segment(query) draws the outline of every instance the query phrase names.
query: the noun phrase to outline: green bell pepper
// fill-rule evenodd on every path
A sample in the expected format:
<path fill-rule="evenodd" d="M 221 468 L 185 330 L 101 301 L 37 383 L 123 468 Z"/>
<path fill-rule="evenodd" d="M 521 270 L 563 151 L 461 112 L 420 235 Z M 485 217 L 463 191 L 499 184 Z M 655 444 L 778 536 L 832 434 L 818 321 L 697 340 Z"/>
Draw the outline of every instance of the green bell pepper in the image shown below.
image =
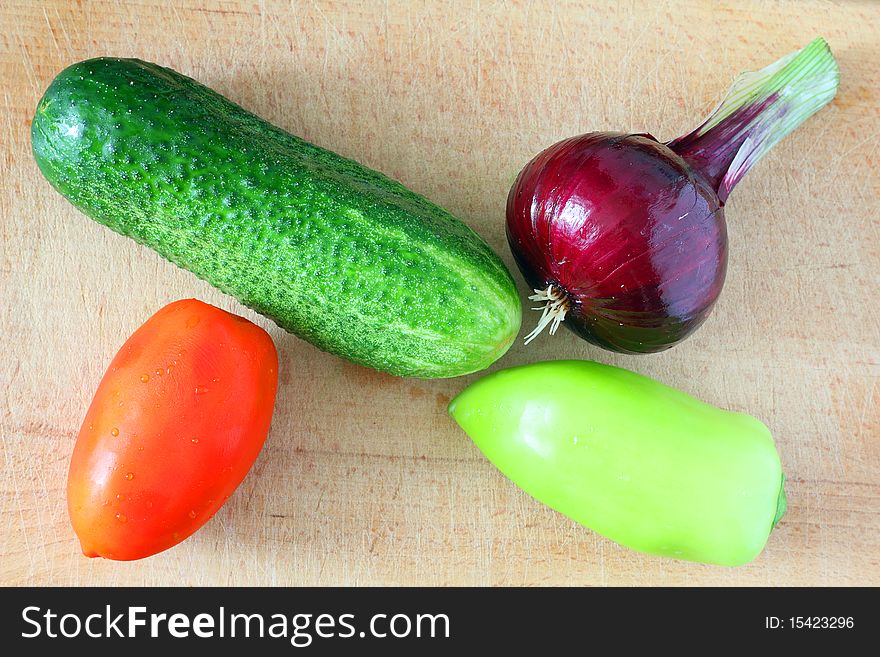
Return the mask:
<path fill-rule="evenodd" d="M 786 505 L 780 460 L 768 428 L 752 416 L 719 409 L 648 378 L 626 370 L 589 361 L 552 361 L 512 368 L 488 375 L 465 389 L 449 405 L 450 414 L 488 457 L 507 477 L 536 499 L 616 542 L 642 552 L 693 561 L 732 566 L 748 563 L 761 552 L 773 527 L 783 515 Z"/>

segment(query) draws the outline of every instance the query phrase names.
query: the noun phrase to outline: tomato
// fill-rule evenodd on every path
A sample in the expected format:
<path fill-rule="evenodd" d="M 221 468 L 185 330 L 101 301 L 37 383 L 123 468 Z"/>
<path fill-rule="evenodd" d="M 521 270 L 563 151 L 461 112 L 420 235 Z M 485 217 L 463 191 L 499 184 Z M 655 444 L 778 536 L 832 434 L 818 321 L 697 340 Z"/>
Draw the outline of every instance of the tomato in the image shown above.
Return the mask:
<path fill-rule="evenodd" d="M 268 434 L 275 401 L 278 364 L 275 346 L 267 332 L 245 319 L 193 299 L 174 302 L 159 310 L 129 338 L 109 365 L 83 422 L 72 456 L 67 485 L 68 511 L 85 556 L 122 560 L 145 558 L 178 544 L 207 522 L 232 494 L 252 466 Z"/>
<path fill-rule="evenodd" d="M 555 361 L 523 366 L 493 373 L 472 384 L 450 403 L 449 412 L 489 459 L 509 478 L 536 499 L 617 542 L 646 553 L 715 564 L 740 565 L 758 556 L 786 506 L 780 460 L 768 428 L 749 415 L 721 410 L 631 371 L 587 361 Z"/>

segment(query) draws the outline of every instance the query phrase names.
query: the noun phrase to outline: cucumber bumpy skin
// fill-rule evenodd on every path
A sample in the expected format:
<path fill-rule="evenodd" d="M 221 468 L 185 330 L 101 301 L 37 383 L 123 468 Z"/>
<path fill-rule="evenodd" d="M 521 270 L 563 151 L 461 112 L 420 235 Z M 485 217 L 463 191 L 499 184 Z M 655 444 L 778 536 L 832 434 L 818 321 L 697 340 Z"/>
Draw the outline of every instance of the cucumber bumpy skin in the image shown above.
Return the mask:
<path fill-rule="evenodd" d="M 354 362 L 397 375 L 427 378 L 452 377 L 484 369 L 507 351 L 520 327 L 521 307 L 513 279 L 502 261 L 480 237 L 448 212 L 383 175 L 282 131 L 195 81 L 172 70 L 135 59 L 98 58 L 71 65 L 56 77 L 39 103 L 32 126 L 32 147 L 38 166 L 49 182 L 81 211 L 115 231 L 148 246 L 314 345 Z"/>

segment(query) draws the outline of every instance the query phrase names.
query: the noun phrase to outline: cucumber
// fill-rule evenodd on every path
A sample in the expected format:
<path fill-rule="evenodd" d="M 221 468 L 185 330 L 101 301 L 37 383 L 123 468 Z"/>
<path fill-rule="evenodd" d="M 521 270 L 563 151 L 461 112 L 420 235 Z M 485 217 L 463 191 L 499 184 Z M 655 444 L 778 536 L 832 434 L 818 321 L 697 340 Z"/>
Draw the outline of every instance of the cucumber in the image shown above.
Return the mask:
<path fill-rule="evenodd" d="M 304 141 L 268 123 L 192 79 L 167 68 L 134 59 L 100 58 L 76 63 L 58 74 L 39 103 L 32 126 L 32 147 L 39 168 L 53 186 L 84 213 L 113 230 L 151 248 L 317 347 L 363 365 L 397 375 L 427 378 L 452 377 L 484 369 L 506 352 L 520 328 L 521 306 L 512 277 L 502 261 L 478 235 L 446 211 L 380 173 Z"/>

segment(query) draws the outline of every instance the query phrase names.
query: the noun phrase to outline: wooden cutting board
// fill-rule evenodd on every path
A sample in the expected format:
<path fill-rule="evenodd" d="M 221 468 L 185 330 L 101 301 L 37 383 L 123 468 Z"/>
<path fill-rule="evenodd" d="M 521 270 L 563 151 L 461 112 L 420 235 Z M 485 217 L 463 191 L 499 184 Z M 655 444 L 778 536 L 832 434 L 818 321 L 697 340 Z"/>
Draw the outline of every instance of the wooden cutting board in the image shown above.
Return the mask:
<path fill-rule="evenodd" d="M 880 320 L 878 316 L 880 218 L 880 4 L 869 2 L 387 2 L 39 2 L 7 0 L 0 11 L 3 128 L 0 200 L 2 246 L 0 379 L 4 400 L 0 422 L 0 584 L 202 585 L 207 584 L 466 584 L 675 584 L 758 585 L 880 584 Z M 631 368 L 722 407 L 751 412 L 772 427 L 788 477 L 789 512 L 756 562 L 734 570 L 652 558 L 622 548 L 533 501 L 498 473 L 444 413 L 448 400 L 476 377 L 431 382 L 395 378 L 345 363 L 289 335 L 195 277 L 80 215 L 41 178 L 30 152 L 29 127 L 38 99 L 59 70 L 78 60 L 101 55 L 141 57 L 185 72 L 283 128 L 391 175 L 465 219 L 514 267 L 503 233 L 506 193 L 519 168 L 539 150 L 560 138 L 596 129 L 646 131 L 667 140 L 697 125 L 739 71 L 762 67 L 820 35 L 826 36 L 839 60 L 843 80 L 836 100 L 766 157 L 737 189 L 727 207 L 732 252 L 726 288 L 712 317 L 693 338 L 664 355 L 619 356 L 594 348 L 566 331 L 515 347 L 496 367 L 554 358 L 587 358 Z M 112 355 L 132 331 L 162 305 L 192 296 L 242 314 L 269 330 L 279 349 L 283 371 L 272 432 L 253 470 L 230 502 L 196 536 L 164 554 L 133 564 L 83 558 L 66 515 L 64 487 L 68 462 L 84 411 Z"/>

